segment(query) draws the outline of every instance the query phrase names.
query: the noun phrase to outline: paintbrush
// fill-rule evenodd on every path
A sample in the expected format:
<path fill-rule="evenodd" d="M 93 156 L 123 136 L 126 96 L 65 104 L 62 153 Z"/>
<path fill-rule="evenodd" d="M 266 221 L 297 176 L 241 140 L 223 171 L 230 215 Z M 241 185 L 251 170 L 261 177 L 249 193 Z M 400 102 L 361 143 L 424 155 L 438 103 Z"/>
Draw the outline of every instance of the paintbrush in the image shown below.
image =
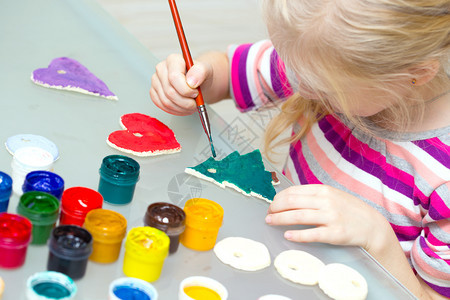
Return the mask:
<path fill-rule="evenodd" d="M 176 0 L 169 0 L 169 4 L 173 18 L 174 23 L 178 37 L 183 56 L 188 70 L 194 65 L 187 42 L 181 21 L 175 1 Z M 205 132 L 209 140 L 212 156 L 216 158 L 216 153 L 213 144 L 209 120 L 206 108 L 200 87 L 198 87 L 198 95 L 195 99 L 201 122 Z"/>

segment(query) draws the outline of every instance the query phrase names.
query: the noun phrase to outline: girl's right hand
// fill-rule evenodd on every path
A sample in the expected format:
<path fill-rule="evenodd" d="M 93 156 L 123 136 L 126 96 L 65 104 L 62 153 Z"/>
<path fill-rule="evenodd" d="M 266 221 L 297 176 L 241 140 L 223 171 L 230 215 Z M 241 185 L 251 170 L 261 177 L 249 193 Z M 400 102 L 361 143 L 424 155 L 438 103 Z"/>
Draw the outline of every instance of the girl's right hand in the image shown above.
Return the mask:
<path fill-rule="evenodd" d="M 157 64 L 156 71 L 153 75 L 151 81 L 150 97 L 155 105 L 161 109 L 171 114 L 181 116 L 190 115 L 197 111 L 195 99 L 198 94 L 197 87 L 207 80 L 211 73 L 211 67 L 207 63 L 197 62 L 194 65 L 187 73 L 186 70 L 186 65 L 182 55 L 178 54 L 170 54 L 165 61 L 163 61 Z"/>

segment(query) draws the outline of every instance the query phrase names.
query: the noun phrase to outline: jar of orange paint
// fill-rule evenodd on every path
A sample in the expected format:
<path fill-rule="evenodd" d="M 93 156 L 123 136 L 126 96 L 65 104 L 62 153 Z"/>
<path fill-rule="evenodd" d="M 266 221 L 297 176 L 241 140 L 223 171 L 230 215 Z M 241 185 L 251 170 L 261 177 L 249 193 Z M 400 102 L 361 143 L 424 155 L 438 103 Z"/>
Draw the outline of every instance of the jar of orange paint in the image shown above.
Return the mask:
<path fill-rule="evenodd" d="M 186 226 L 185 230 L 180 237 L 180 242 L 186 247 L 194 250 L 203 251 L 211 250 L 215 244 L 219 230 L 222 225 L 224 210 L 218 203 L 204 198 L 192 198 L 186 202 L 184 209 L 186 216 Z"/>
<path fill-rule="evenodd" d="M 110 263 L 114 262 L 118 259 L 120 252 L 123 239 L 126 235 L 127 221 L 125 217 L 115 211 L 104 209 L 95 209 L 88 212 L 85 219 L 84 226 L 91 234 L 93 238 L 93 251 L 89 258 L 92 261 L 100 263 Z"/>
<path fill-rule="evenodd" d="M 166 233 L 158 229 L 151 227 L 145 226 L 143 227 L 135 227 L 128 232 L 125 244 L 125 252 L 123 266 L 123 271 L 126 276 L 138 278 L 150 282 L 156 281 L 160 276 L 164 262 L 169 252 L 169 246 L 170 240 Z"/>

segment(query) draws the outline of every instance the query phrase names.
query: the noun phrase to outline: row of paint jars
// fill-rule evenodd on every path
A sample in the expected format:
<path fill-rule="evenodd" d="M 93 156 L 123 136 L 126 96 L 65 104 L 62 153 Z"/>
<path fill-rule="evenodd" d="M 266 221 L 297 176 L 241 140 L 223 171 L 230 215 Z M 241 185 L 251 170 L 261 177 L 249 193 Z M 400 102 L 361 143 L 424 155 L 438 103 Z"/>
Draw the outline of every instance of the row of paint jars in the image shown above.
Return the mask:
<path fill-rule="evenodd" d="M 74 281 L 63 273 L 51 271 L 37 272 L 28 278 L 26 288 L 26 295 L 28 300 L 40 300 L 44 299 L 65 300 L 74 300 L 78 290 Z M 228 297 L 228 293 L 225 287 L 219 282 L 211 278 L 200 276 L 191 276 L 182 280 L 179 286 L 178 300 L 190 300 L 194 299 L 211 300 L 226 300 Z M 140 279 L 131 277 L 122 277 L 114 280 L 109 284 L 108 300 L 134 299 L 145 300 L 157 300 L 159 295 L 157 291 L 152 284 Z"/>
<path fill-rule="evenodd" d="M 180 238 L 182 244 L 191 249 L 203 251 L 212 249 L 215 243 L 219 229 L 222 223 L 223 209 L 216 203 L 210 200 L 195 198 L 188 201 L 183 210 L 172 204 L 162 202 L 151 204 L 148 208 L 144 218 L 144 227 L 137 227 L 130 230 L 125 243 L 125 255 L 123 265 L 123 270 L 126 275 L 136 277 L 151 282 L 159 278 L 165 257 L 177 250 Z M 87 214 L 82 227 L 76 225 L 60 225 L 52 230 L 50 235 L 48 269 L 65 273 L 75 279 L 80 278 L 84 275 L 88 258 L 94 262 L 105 263 L 112 263 L 118 259 L 123 239 L 126 233 L 126 219 L 119 213 L 109 210 L 97 208 L 92 210 Z M 24 263 L 27 244 L 30 240 L 33 226 L 37 242 L 42 242 L 44 236 L 52 227 L 48 225 L 40 225 L 32 226 L 28 219 L 20 216 L 5 213 L 0 215 L 0 223 L 5 224 L 13 221 L 17 224 L 12 227 L 22 231 L 15 236 L 23 237 L 16 241 L 16 246 L 22 249 L 20 253 L 12 251 L 18 259 L 5 259 L 6 264 L 0 260 L 0 266 L 8 268 L 18 267 Z M 39 192 L 27 192 L 20 199 L 33 199 L 37 202 L 21 201 L 24 210 L 27 206 L 55 208 L 48 204 L 44 205 L 42 201 L 52 199 L 51 195 Z M 12 255 L 5 252 L 0 257 L 7 257 Z M 5 241 L 5 235 L 2 232 L 0 241 Z M 53 204 L 57 204 L 57 200 L 53 199 Z M 61 269 L 62 264 L 66 269 Z M 73 259 L 78 262 L 72 263 Z M 187 227 L 185 231 L 185 220 Z"/>
<path fill-rule="evenodd" d="M 21 165 L 24 164 L 29 168 L 20 168 L 21 172 L 19 177 L 16 163 L 12 163 L 13 169 L 13 178 L 4 172 L 0 172 L 0 212 L 7 212 L 9 201 L 13 189 L 20 197 L 24 193 L 30 191 L 40 191 L 50 193 L 60 200 L 64 190 L 64 180 L 58 175 L 50 171 L 49 168 L 39 165 L 34 165 L 40 156 L 35 153 L 38 148 L 29 147 L 17 150 L 19 155 L 15 156 L 13 162 L 17 162 L 17 157 L 21 158 Z M 131 202 L 133 197 L 136 184 L 139 179 L 140 166 L 138 162 L 129 157 L 121 155 L 110 155 L 103 158 L 99 171 L 100 176 L 98 188 L 98 192 L 102 195 L 105 201 L 112 204 L 121 205 L 127 204 Z"/>

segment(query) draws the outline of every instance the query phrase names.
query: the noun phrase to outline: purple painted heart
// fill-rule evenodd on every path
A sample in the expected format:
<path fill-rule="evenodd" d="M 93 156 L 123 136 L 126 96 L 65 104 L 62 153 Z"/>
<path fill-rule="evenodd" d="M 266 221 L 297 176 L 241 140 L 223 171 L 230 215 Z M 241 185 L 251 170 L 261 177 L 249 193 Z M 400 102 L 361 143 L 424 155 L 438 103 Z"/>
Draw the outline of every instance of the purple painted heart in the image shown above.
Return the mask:
<path fill-rule="evenodd" d="M 76 60 L 66 57 L 60 57 L 52 60 L 47 68 L 40 68 L 33 71 L 31 77 L 32 81 L 37 84 L 45 87 L 59 89 L 67 90 L 108 98 L 106 99 L 118 100 L 117 96 L 112 92 L 109 89 L 105 83 L 97 77 L 84 66 Z"/>

